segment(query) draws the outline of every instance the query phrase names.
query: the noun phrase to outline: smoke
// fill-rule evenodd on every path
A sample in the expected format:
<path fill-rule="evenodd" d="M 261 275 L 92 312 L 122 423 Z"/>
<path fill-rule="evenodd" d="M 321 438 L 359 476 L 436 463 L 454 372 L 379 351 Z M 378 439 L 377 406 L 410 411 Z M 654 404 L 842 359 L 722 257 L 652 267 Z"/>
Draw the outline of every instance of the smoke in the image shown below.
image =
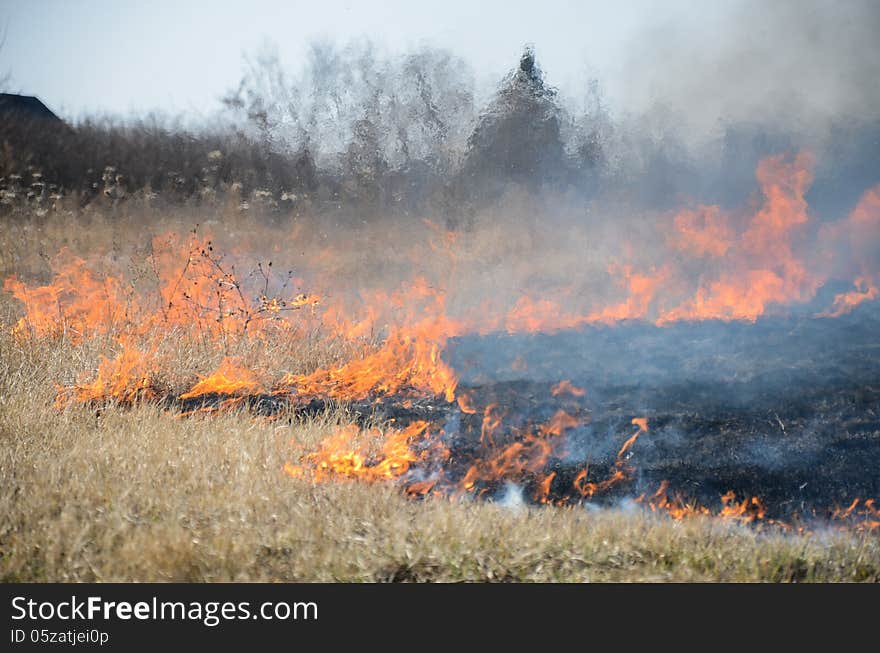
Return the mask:
<path fill-rule="evenodd" d="M 720 124 L 748 122 L 802 134 L 826 131 L 829 123 L 843 119 L 875 120 L 880 118 L 880 40 L 880 6 L 870 0 L 855 0 L 843 3 L 821 0 L 763 2 L 748 0 L 703 8 L 694 6 L 687 16 L 658 20 L 630 43 L 629 55 L 621 66 L 622 91 L 620 105 L 639 112 L 652 107 L 665 107 L 683 121 L 680 133 L 705 136 Z"/>
<path fill-rule="evenodd" d="M 496 500 L 499 505 L 509 510 L 518 511 L 526 507 L 526 502 L 524 496 L 522 487 L 512 482 L 509 482 L 504 485 L 503 491 Z"/>

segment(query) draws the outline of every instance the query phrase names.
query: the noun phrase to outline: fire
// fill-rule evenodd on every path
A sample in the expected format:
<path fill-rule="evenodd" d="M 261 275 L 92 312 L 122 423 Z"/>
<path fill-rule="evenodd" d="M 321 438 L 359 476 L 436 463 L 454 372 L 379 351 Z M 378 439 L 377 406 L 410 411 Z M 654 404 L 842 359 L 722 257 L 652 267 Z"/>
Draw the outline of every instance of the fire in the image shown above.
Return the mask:
<path fill-rule="evenodd" d="M 430 325 L 420 325 L 425 330 L 394 329 L 380 349 L 364 358 L 354 360 L 336 369 L 319 369 L 310 374 L 298 375 L 288 374 L 283 377 L 276 392 L 285 394 L 290 393 L 302 397 L 326 397 L 339 400 L 361 400 L 373 395 L 392 395 L 410 391 L 430 396 L 441 396 L 448 402 L 454 402 L 458 376 L 441 358 L 442 345 L 429 337 L 420 337 L 426 332 L 432 332 Z"/>
<path fill-rule="evenodd" d="M 592 323 L 612 324 L 624 320 L 645 319 L 648 315 L 651 304 L 658 290 L 666 281 L 669 276 L 669 267 L 664 267 L 646 274 L 634 272 L 632 266 L 627 265 L 619 267 L 613 266 L 608 270 L 612 275 L 621 277 L 628 292 L 627 298 L 623 302 L 608 306 L 592 314 L 587 318 L 587 322 Z"/>
<path fill-rule="evenodd" d="M 664 480 L 653 495 L 647 499 L 647 504 L 652 512 L 662 512 L 677 521 L 696 516 L 704 516 L 711 515 L 711 511 L 707 508 L 698 504 L 686 501 L 681 495 L 676 493 L 670 496 L 669 491 L 669 482 Z M 640 497 L 637 502 L 645 502 L 645 497 Z"/>
<path fill-rule="evenodd" d="M 467 392 L 462 392 L 457 397 L 457 402 L 462 412 L 468 414 L 475 414 L 477 411 L 474 405 L 473 396 Z"/>
<path fill-rule="evenodd" d="M 770 156 L 758 163 L 756 178 L 763 202 L 755 211 L 724 211 L 721 207 L 705 204 L 684 208 L 660 222 L 668 227 L 658 242 L 624 242 L 608 267 L 608 279 L 621 288 L 621 297 L 589 306 L 592 287 L 584 279 L 567 286 L 557 281 L 532 292 L 519 291 L 511 306 L 499 299 L 470 299 L 465 274 L 480 274 L 480 251 L 459 234 L 428 222 L 428 235 L 415 242 L 410 263 L 415 267 L 402 292 L 356 286 L 345 290 L 360 294 L 359 306 L 338 295 L 328 297 L 328 292 L 270 292 L 271 264 L 258 266 L 258 273 L 242 274 L 239 255 L 222 256 L 216 250 L 210 234 L 181 236 L 172 232 L 153 239 L 150 253 L 140 266 L 147 276 L 136 281 L 97 254 L 87 261 L 62 252 L 53 263 L 54 278 L 44 285 L 30 285 L 14 276 L 4 280 L 4 288 L 24 304 L 24 315 L 13 328 L 18 337 L 66 335 L 75 340 L 96 335 L 144 334 L 156 329 L 195 331 L 203 338 L 222 344 L 245 336 L 267 339 L 291 332 L 295 324 L 312 316 L 335 336 L 351 342 L 368 336 L 409 345 L 407 339 L 428 341 L 440 351 L 448 337 L 466 332 L 487 333 L 499 329 L 510 333 L 556 332 L 595 324 L 612 325 L 623 320 L 646 320 L 661 326 L 684 320 L 756 320 L 771 308 L 812 300 L 818 288 L 832 276 L 854 282 L 854 291 L 840 293 L 824 316 L 838 316 L 867 301 L 877 301 L 880 271 L 875 253 L 880 244 L 880 186 L 868 190 L 847 218 L 814 229 L 819 235 L 819 244 L 811 248 L 804 241 L 810 235 L 811 218 L 805 195 L 812 182 L 813 157 L 806 153 Z M 309 262 L 332 272 L 336 251 L 329 246 L 309 253 Z M 437 325 L 437 333 L 424 333 L 419 325 L 426 317 L 416 307 L 425 307 Z M 439 265 L 430 281 L 418 271 L 429 257 Z M 416 365 L 432 357 L 430 345 L 414 355 Z M 454 318 L 444 307 L 448 296 L 460 311 Z M 338 280 L 322 279 L 331 296 Z M 421 385 L 437 390 L 434 381 Z M 432 298 L 443 298 L 431 308 Z"/>
<path fill-rule="evenodd" d="M 136 287 L 134 281 L 124 279 L 121 270 L 119 275 L 103 271 L 105 264 L 97 254 L 90 260 L 74 257 L 63 249 L 53 263 L 53 279 L 46 285 L 31 287 L 14 277 L 5 279 L 3 287 L 24 305 L 25 314 L 12 329 L 15 336 L 52 337 L 63 334 L 75 342 L 97 335 L 134 336 L 148 334 L 156 329 L 196 331 L 214 341 L 247 333 L 267 336 L 287 328 L 284 313 L 309 306 L 313 308 L 321 301 L 318 295 L 299 294 L 289 300 L 257 292 L 247 292 L 236 273 L 234 264 L 228 264 L 217 254 L 208 238 L 182 238 L 172 233 L 152 239 L 152 253 L 143 261 L 153 278 L 150 291 Z M 264 291 L 268 289 L 268 274 L 264 274 Z"/>
<path fill-rule="evenodd" d="M 494 446 L 495 442 L 495 434 L 502 424 L 502 414 L 497 403 L 491 403 L 486 406 L 484 411 L 481 429 L 480 442 L 485 446 Z"/>
<path fill-rule="evenodd" d="M 762 503 L 758 497 L 753 496 L 737 503 L 736 499 L 736 495 L 733 491 L 729 491 L 721 497 L 723 506 L 719 514 L 721 517 L 733 519 L 746 523 L 765 518 L 766 511 Z"/>
<path fill-rule="evenodd" d="M 481 438 L 485 454 L 476 460 L 467 470 L 458 485 L 460 491 L 482 493 L 487 487 L 504 481 L 518 483 L 537 478 L 537 484 L 547 483 L 548 488 L 551 481 L 547 481 L 543 471 L 551 458 L 559 453 L 563 440 L 562 436 L 566 431 L 579 425 L 581 421 L 562 411 L 557 412 L 549 421 L 525 432 L 521 438 L 507 445 L 499 444 L 504 439 L 496 433 L 500 424 L 500 417 L 487 409 L 484 419 L 483 434 Z"/>
<path fill-rule="evenodd" d="M 15 336 L 53 337 L 63 334 L 75 342 L 92 335 L 108 334 L 117 326 L 129 318 L 136 309 L 131 298 L 124 291 L 122 283 L 117 277 L 107 275 L 100 279 L 83 259 L 71 256 L 63 249 L 53 263 L 55 270 L 51 283 L 31 288 L 14 277 L 6 278 L 3 287 L 24 305 L 25 314 L 12 329 Z"/>
<path fill-rule="evenodd" d="M 839 522 L 850 523 L 854 523 L 856 531 L 880 531 L 880 508 L 877 507 L 874 499 L 863 500 L 860 498 L 855 498 L 852 502 L 846 509 L 836 508 L 832 513 L 832 519 Z"/>
<path fill-rule="evenodd" d="M 459 477 L 444 464 L 450 455 L 441 430 L 424 421 L 416 421 L 401 429 L 361 431 L 356 425 L 346 425 L 320 443 L 318 450 L 303 457 L 299 464 L 288 463 L 284 469 L 289 475 L 318 482 L 336 477 L 369 481 L 395 481 L 401 484 L 408 495 L 421 496 L 433 492 L 453 496 L 469 493 L 479 495 L 506 482 L 529 484 L 534 488 L 533 497 L 537 502 L 551 502 L 550 494 L 556 471 L 544 472 L 550 460 L 561 451 L 565 433 L 581 424 L 580 420 L 560 410 L 548 421 L 530 428 L 523 433 L 500 432 L 500 417 L 489 408 L 483 422 L 491 422 L 491 426 L 483 428 L 497 433 L 495 437 L 482 439 L 482 454 Z M 381 443 L 377 454 L 370 454 L 370 441 Z M 366 439 L 369 444 L 359 445 L 357 441 Z M 433 470 L 426 479 L 424 470 Z"/>
<path fill-rule="evenodd" d="M 864 302 L 877 299 L 880 294 L 878 287 L 865 277 L 858 277 L 855 282 L 856 290 L 845 293 L 837 294 L 834 299 L 832 307 L 827 311 L 819 314 L 819 317 L 838 317 L 851 312 L 858 306 Z"/>
<path fill-rule="evenodd" d="M 156 399 L 158 396 L 152 380 L 158 368 L 151 352 L 144 353 L 127 342 L 123 342 L 119 353 L 113 360 L 102 356 L 95 378 L 89 382 L 84 381 L 73 385 L 59 387 L 56 404 L 62 406 L 73 400 L 80 403 L 115 401 L 121 403 L 132 403 L 142 400 Z"/>
<path fill-rule="evenodd" d="M 751 218 L 745 230 L 733 240 L 718 207 L 703 207 L 702 212 L 705 229 L 694 230 L 695 219 L 690 212 L 676 218 L 675 223 L 680 231 L 678 245 L 683 250 L 698 250 L 699 254 L 725 258 L 718 278 L 700 285 L 692 299 L 662 313 L 657 321 L 660 325 L 680 320 L 699 320 L 712 319 L 753 321 L 764 314 L 769 305 L 805 301 L 812 298 L 823 279 L 807 270 L 805 263 L 795 254 L 792 243 L 798 229 L 809 221 L 805 194 L 812 180 L 813 157 L 802 152 L 790 160 L 780 154 L 760 161 L 756 174 L 764 197 L 764 204 Z"/>
<path fill-rule="evenodd" d="M 586 392 L 585 390 L 574 385 L 568 380 L 562 380 L 551 388 L 551 395 L 555 397 L 567 394 L 576 397 L 581 397 L 585 396 Z"/>
<path fill-rule="evenodd" d="M 599 493 L 605 492 L 616 485 L 630 478 L 632 470 L 625 461 L 624 456 L 632 447 L 640 435 L 648 431 L 647 418 L 632 418 L 631 423 L 637 427 L 636 432 L 625 441 L 619 450 L 613 467 L 610 476 L 598 482 L 588 481 L 589 465 L 578 473 L 573 482 L 573 488 L 581 497 L 590 498 Z"/>
<path fill-rule="evenodd" d="M 578 314 L 566 312 L 559 303 L 552 299 L 546 298 L 535 299 L 527 295 L 523 295 L 510 310 L 506 316 L 505 325 L 506 331 L 511 334 L 520 333 L 533 333 L 537 332 L 550 333 L 561 330 L 578 328 L 587 323 L 587 318 Z"/>
<path fill-rule="evenodd" d="M 535 501 L 539 503 L 551 503 L 550 498 L 551 486 L 556 476 L 556 472 L 552 472 L 547 475 L 538 483 L 538 487 L 534 496 Z"/>
<path fill-rule="evenodd" d="M 625 442 L 622 446 L 617 455 L 618 459 L 622 458 L 625 453 L 633 446 L 640 434 L 648 432 L 647 422 L 647 418 L 643 417 L 641 418 L 633 418 L 631 423 L 637 427 L 637 431 L 628 439 Z"/>
<path fill-rule="evenodd" d="M 392 429 L 383 434 L 377 430 L 368 433 L 368 437 L 381 439 L 383 443 L 380 452 L 375 456 L 371 456 L 367 445 L 358 447 L 353 444 L 360 432 L 356 425 L 347 425 L 321 443 L 319 450 L 306 456 L 300 465 L 287 464 L 284 471 L 296 478 L 304 478 L 310 473 L 314 481 L 320 481 L 330 477 L 341 477 L 371 481 L 397 479 L 407 472 L 412 464 L 418 461 L 422 456 L 413 450 L 410 443 L 425 438 L 429 423 L 422 421 L 417 421 L 402 429 Z"/>
<path fill-rule="evenodd" d="M 188 391 L 180 395 L 179 399 L 189 399 L 212 394 L 235 396 L 250 396 L 265 393 L 264 388 L 257 378 L 255 373 L 235 362 L 232 358 L 224 357 L 216 371 L 200 380 Z"/>
<path fill-rule="evenodd" d="M 324 397 L 340 400 L 361 400 L 373 396 L 412 393 L 428 396 L 439 396 L 453 403 L 458 380 L 456 373 L 441 357 L 447 338 L 457 333 L 458 325 L 446 316 L 444 308 L 445 298 L 442 292 L 431 289 L 423 279 L 417 279 L 404 296 L 412 297 L 414 302 L 427 300 L 423 316 L 391 328 L 384 342 L 377 351 L 333 369 L 319 369 L 310 374 L 286 374 L 275 389 L 278 394 L 293 394 L 300 397 Z M 405 301 L 399 296 L 395 302 Z"/>
<path fill-rule="evenodd" d="M 728 519 L 744 523 L 750 523 L 766 519 L 766 511 L 762 502 L 758 497 L 752 496 L 738 502 L 734 491 L 729 491 L 721 496 L 721 509 L 716 513 L 707 507 L 686 499 L 679 493 L 670 494 L 668 481 L 663 481 L 654 494 L 647 498 L 639 497 L 638 502 L 646 504 L 652 512 L 662 512 L 677 521 L 689 518 L 714 516 L 723 519 Z"/>
<path fill-rule="evenodd" d="M 729 218 L 721 210 L 718 206 L 699 205 L 696 209 L 686 209 L 675 215 L 674 220 L 675 231 L 677 238 L 672 238 L 672 247 L 699 257 L 723 257 L 733 244 L 734 234 L 729 222 Z"/>
<path fill-rule="evenodd" d="M 824 317 L 837 317 L 850 312 L 857 306 L 866 301 L 876 300 L 880 294 L 878 288 L 880 277 L 880 264 L 877 257 L 877 249 L 880 245 L 880 184 L 864 193 L 857 205 L 845 220 L 825 226 L 821 233 L 822 239 L 836 249 L 842 250 L 845 254 L 842 261 L 837 261 L 835 273 L 842 278 L 854 277 L 855 290 L 836 295 L 831 308 L 819 316 Z"/>
<path fill-rule="evenodd" d="M 635 431 L 622 434 L 601 464 L 562 468 L 568 436 L 583 423 L 585 389 L 562 379 L 549 392 L 563 410 L 541 412 L 541 422 L 521 420 L 512 406 L 480 400 L 477 389 L 460 388 L 459 374 L 444 357 L 451 340 L 466 334 L 532 334 L 639 320 L 662 327 L 681 320 L 755 320 L 783 306 L 810 301 L 828 279 L 852 281 L 852 291 L 838 293 L 823 317 L 835 318 L 880 297 L 880 186 L 868 190 L 846 218 L 813 228 L 806 200 L 815 161 L 807 154 L 773 156 L 761 161 L 755 173 L 762 197 L 749 211 L 699 204 L 663 215 L 664 232 L 652 242 L 627 241 L 593 268 L 614 293 L 607 301 L 591 291 L 593 279 L 546 283 L 540 275 L 518 275 L 498 297 L 471 297 L 467 273 L 484 276 L 480 249 L 461 234 L 427 223 L 430 235 L 413 241 L 389 266 L 411 266 L 392 282 L 353 278 L 330 245 L 303 256 L 314 268 L 289 274 L 276 290 L 270 263 L 249 272 L 241 267 L 242 254 L 220 255 L 209 235 L 169 233 L 151 240 L 150 254 L 138 262 L 139 276 L 98 256 L 77 259 L 64 250 L 53 262 L 50 282 L 30 285 L 12 276 L 3 285 L 22 304 L 24 314 L 12 328 L 17 339 L 63 337 L 74 344 L 101 338 L 120 345 L 114 355 L 102 357 L 96 371 L 58 390 L 57 404 L 200 400 L 212 410 L 222 410 L 263 394 L 298 408 L 314 400 L 389 402 L 409 410 L 439 403 L 451 421 L 416 421 L 382 430 L 345 425 L 285 470 L 289 475 L 321 482 L 336 478 L 395 483 L 411 496 L 493 495 L 504 483 L 519 484 L 537 503 L 581 502 L 632 482 L 639 438 L 648 433 L 648 417 L 632 418 Z M 690 501 L 664 483 L 641 503 L 676 520 L 703 514 L 745 523 L 770 521 L 760 498 L 724 493 L 717 511 Z M 301 368 L 281 357 L 252 367 L 227 354 L 243 351 L 238 345 L 298 342 L 304 335 L 342 344 L 340 356 Z M 157 350 L 177 337 L 196 342 L 221 363 L 187 388 L 161 381 Z M 847 522 L 859 517 L 860 528 L 878 529 L 880 517 L 873 501 L 857 499 L 848 508 L 835 510 L 834 519 Z M 460 459 L 450 462 L 454 424 L 469 422 L 473 440 Z M 526 359 L 517 353 L 510 368 L 519 374 L 527 369 Z M 817 245 L 806 242 L 813 232 L 820 235 Z"/>

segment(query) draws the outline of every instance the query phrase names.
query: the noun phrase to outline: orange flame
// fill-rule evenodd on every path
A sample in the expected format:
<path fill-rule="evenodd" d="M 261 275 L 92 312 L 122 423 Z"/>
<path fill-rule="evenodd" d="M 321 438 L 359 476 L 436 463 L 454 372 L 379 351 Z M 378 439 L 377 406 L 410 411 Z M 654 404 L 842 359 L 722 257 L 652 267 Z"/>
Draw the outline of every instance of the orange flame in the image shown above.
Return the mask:
<path fill-rule="evenodd" d="M 698 242 L 701 255 L 723 251 L 728 255 L 719 278 L 699 287 L 693 298 L 663 313 L 657 322 L 662 325 L 673 321 L 714 319 L 754 321 L 766 311 L 767 305 L 809 300 L 823 280 L 806 270 L 806 265 L 793 253 L 792 240 L 795 229 L 809 221 L 804 195 L 812 180 L 813 157 L 803 152 L 789 161 L 782 155 L 765 158 L 759 163 L 756 174 L 765 199 L 763 206 L 752 218 L 747 228 L 735 242 L 729 244 L 724 222 L 717 211 L 703 206 L 704 219 L 711 225 L 696 237 L 688 214 L 676 219 L 676 225 L 682 230 L 680 245 L 681 249 L 693 249 Z M 713 242 L 718 246 L 706 246 L 703 239 Z"/>
<path fill-rule="evenodd" d="M 228 357 L 224 357 L 217 369 L 211 374 L 202 378 L 188 391 L 180 395 L 179 399 L 188 399 L 213 394 L 236 396 L 250 396 L 264 393 L 265 391 L 254 372 L 238 364 L 232 359 Z"/>
<path fill-rule="evenodd" d="M 279 394 L 290 393 L 305 397 L 320 396 L 343 400 L 361 400 L 373 395 L 388 395 L 412 392 L 429 396 L 442 396 L 448 402 L 454 401 L 458 379 L 453 369 L 441 359 L 441 353 L 448 337 L 456 332 L 458 326 L 445 316 L 443 292 L 431 289 L 424 280 L 416 280 L 410 288 L 410 296 L 416 299 L 429 299 L 425 316 L 392 328 L 381 347 L 373 353 L 334 369 L 319 369 L 310 374 L 302 375 L 286 374 L 275 389 Z"/>
<path fill-rule="evenodd" d="M 383 434 L 376 429 L 367 435 L 382 440 L 383 444 L 380 453 L 371 457 L 367 446 L 355 447 L 352 442 L 360 432 L 356 425 L 345 426 L 332 436 L 323 441 L 318 451 L 305 456 L 300 465 L 286 464 L 284 469 L 291 477 L 304 478 L 310 476 L 316 481 L 321 481 L 329 477 L 341 477 L 371 481 L 397 479 L 407 472 L 412 464 L 426 454 L 417 454 L 410 445 L 415 441 L 425 439 L 429 423 L 422 421 L 415 421 L 403 429 L 391 429 Z"/>
<path fill-rule="evenodd" d="M 716 516 L 723 519 L 729 519 L 745 523 L 749 523 L 765 519 L 766 511 L 762 503 L 758 497 L 752 496 L 738 503 L 734 491 L 729 491 L 721 497 L 722 507 L 718 513 L 714 513 L 709 508 L 694 502 L 686 500 L 683 496 L 677 493 L 670 496 L 669 491 L 669 481 L 663 480 L 655 493 L 646 499 L 644 496 L 636 500 L 641 503 L 646 503 L 652 512 L 663 512 L 676 521 L 699 516 Z M 780 522 L 771 522 L 775 525 L 786 526 Z"/>
<path fill-rule="evenodd" d="M 114 401 L 122 403 L 132 403 L 140 400 L 155 399 L 157 395 L 151 380 L 157 368 L 151 353 L 144 353 L 124 341 L 121 350 L 114 360 L 102 356 L 95 378 L 90 382 L 83 382 L 70 386 L 60 386 L 55 405 L 62 406 L 73 400 L 82 403 Z"/>
<path fill-rule="evenodd" d="M 56 268 L 51 284 L 31 288 L 14 277 L 7 278 L 4 282 L 4 288 L 25 305 L 25 314 L 13 328 L 13 335 L 43 337 L 65 334 L 76 342 L 89 335 L 106 334 L 130 316 L 135 309 L 131 299 L 123 291 L 121 282 L 110 275 L 98 279 L 83 259 L 70 256 L 66 250 L 62 250 L 52 266 Z"/>
<path fill-rule="evenodd" d="M 625 441 L 618 452 L 616 460 L 609 477 L 598 482 L 588 482 L 589 466 L 580 471 L 573 481 L 573 487 L 581 497 L 590 498 L 599 493 L 605 492 L 614 486 L 628 479 L 633 471 L 631 467 L 627 466 L 624 456 L 635 443 L 640 434 L 648 432 L 647 417 L 632 418 L 632 424 L 637 426 L 636 432 Z"/>
<path fill-rule="evenodd" d="M 469 392 L 460 393 L 457 397 L 457 402 L 462 412 L 469 414 L 476 414 L 476 409 L 473 403 L 473 397 Z"/>
<path fill-rule="evenodd" d="M 585 396 L 586 392 L 585 390 L 574 385 L 568 380 L 562 380 L 551 388 L 551 395 L 555 397 L 565 394 L 568 394 L 575 397 L 581 397 Z"/>
<path fill-rule="evenodd" d="M 707 256 L 712 257 L 723 257 L 732 246 L 734 235 L 727 218 L 721 211 L 720 207 L 701 205 L 694 210 L 685 209 L 677 214 L 674 218 L 674 224 L 678 238 L 673 240 L 672 244 L 676 248 L 699 257 Z"/>
<path fill-rule="evenodd" d="M 858 277 L 855 282 L 856 290 L 845 293 L 837 294 L 834 299 L 832 307 L 827 311 L 819 314 L 819 317 L 838 317 L 851 312 L 858 306 L 864 302 L 877 299 L 880 294 L 878 287 L 871 282 L 865 277 Z"/>
<path fill-rule="evenodd" d="M 872 532 L 876 531 L 880 531 L 880 509 L 875 504 L 875 499 L 871 499 L 863 500 L 857 497 L 846 509 L 836 508 L 832 513 L 832 519 L 836 521 L 854 523 L 854 528 L 860 532 L 868 531 Z"/>

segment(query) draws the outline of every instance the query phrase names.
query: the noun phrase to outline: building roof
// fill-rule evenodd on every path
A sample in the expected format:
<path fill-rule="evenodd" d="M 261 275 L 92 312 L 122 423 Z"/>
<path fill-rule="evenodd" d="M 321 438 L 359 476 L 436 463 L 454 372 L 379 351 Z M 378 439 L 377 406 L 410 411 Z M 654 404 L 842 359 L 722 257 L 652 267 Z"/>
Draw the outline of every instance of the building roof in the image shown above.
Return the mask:
<path fill-rule="evenodd" d="M 43 102 L 36 97 L 5 93 L 0 93 L 0 116 L 7 118 L 11 117 L 31 119 L 40 119 L 55 122 L 62 122 L 60 118 L 47 108 Z"/>

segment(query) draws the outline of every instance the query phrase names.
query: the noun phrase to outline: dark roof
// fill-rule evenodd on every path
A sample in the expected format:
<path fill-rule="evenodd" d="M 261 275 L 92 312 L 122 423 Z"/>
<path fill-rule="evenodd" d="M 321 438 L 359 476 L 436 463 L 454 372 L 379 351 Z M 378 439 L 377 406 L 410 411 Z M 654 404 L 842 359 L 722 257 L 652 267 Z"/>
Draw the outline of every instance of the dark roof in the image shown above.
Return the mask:
<path fill-rule="evenodd" d="M 50 110 L 36 97 L 4 93 L 0 93 L 0 116 L 6 118 L 13 117 L 20 118 L 48 120 L 54 122 L 62 122 L 61 119 Z"/>

